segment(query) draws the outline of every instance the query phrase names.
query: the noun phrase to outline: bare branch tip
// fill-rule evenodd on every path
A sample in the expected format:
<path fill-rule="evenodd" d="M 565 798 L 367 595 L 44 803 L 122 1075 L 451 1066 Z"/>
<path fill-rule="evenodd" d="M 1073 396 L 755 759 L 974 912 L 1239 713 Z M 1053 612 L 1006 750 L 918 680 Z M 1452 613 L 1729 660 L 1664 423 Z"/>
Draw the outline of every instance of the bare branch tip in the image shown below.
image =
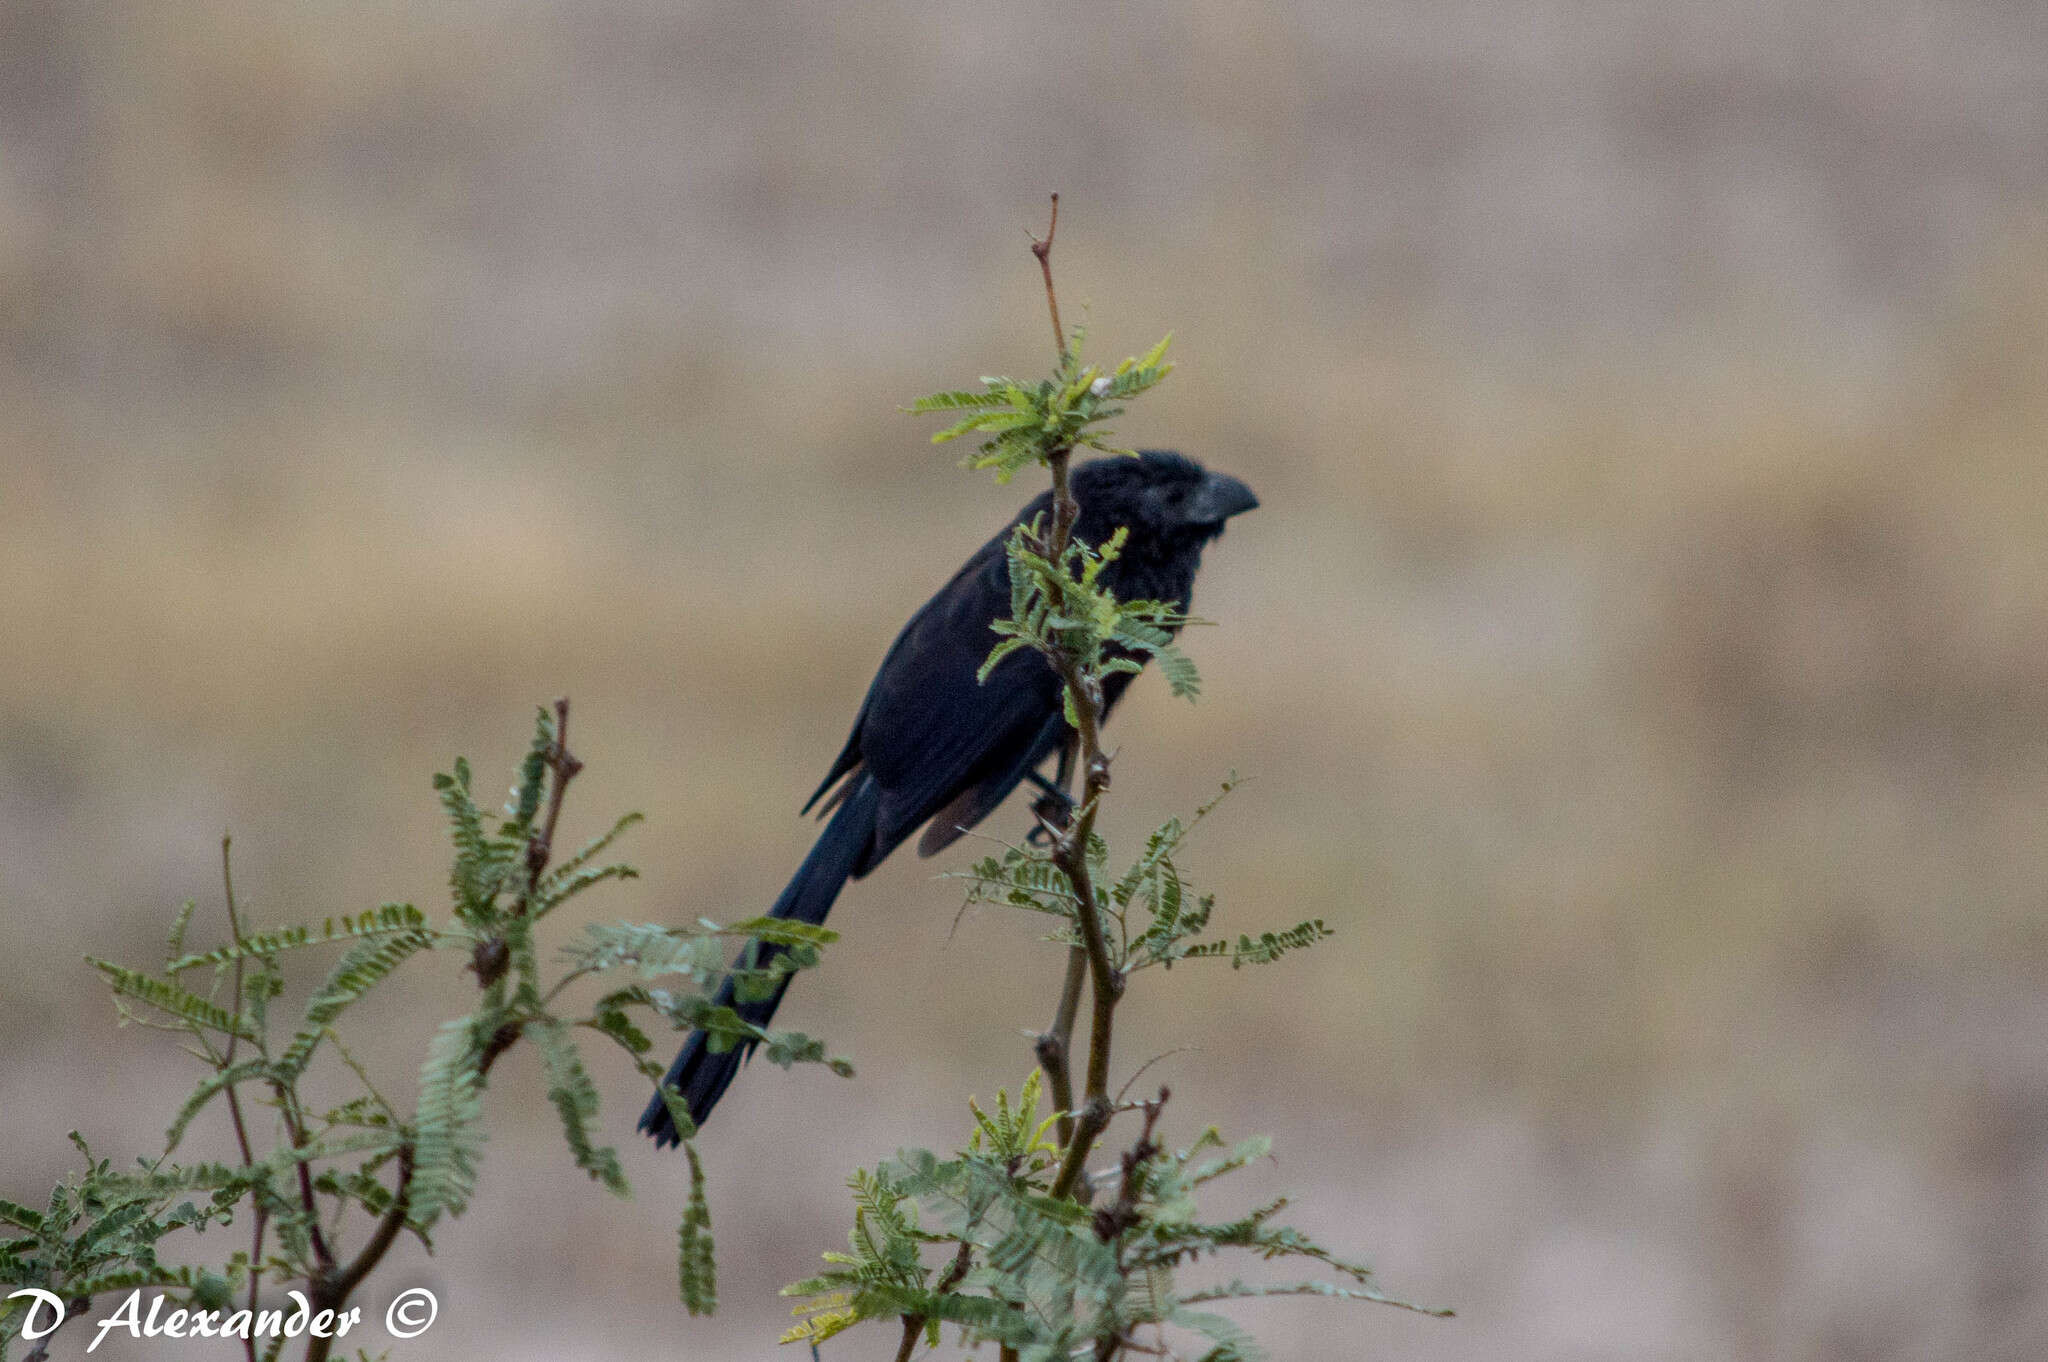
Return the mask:
<path fill-rule="evenodd" d="M 1039 263 L 1042 271 L 1051 322 L 1055 333 L 1056 351 L 1064 364 L 1068 350 L 1068 341 L 1060 319 L 1050 264 L 1050 258 L 1057 227 L 1059 196 L 1055 191 L 1051 196 L 1051 213 L 1046 235 L 1042 239 L 1034 237 L 1031 244 L 1032 253 Z"/>
<path fill-rule="evenodd" d="M 1055 191 L 1050 194 L 1051 209 L 1047 232 L 1042 239 L 1034 237 L 1032 247 L 1034 255 L 1042 261 L 1050 254 L 1056 234 L 1060 195 Z"/>

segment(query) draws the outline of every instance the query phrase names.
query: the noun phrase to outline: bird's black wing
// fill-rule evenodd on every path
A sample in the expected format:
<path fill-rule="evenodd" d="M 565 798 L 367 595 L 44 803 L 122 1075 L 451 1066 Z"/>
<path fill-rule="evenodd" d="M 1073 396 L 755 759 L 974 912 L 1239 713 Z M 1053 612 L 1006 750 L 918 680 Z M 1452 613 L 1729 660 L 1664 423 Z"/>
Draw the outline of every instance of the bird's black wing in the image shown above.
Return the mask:
<path fill-rule="evenodd" d="M 983 545 L 956 574 L 902 629 L 873 681 L 847 743 L 819 792 L 852 771 L 863 771 L 880 789 L 874 842 L 858 874 L 880 862 L 916 828 L 970 791 L 980 790 L 980 804 L 966 824 L 986 815 L 1056 743 L 1060 710 L 1058 679 L 1043 659 L 1027 651 L 1010 655 L 981 683 L 976 674 L 997 639 L 990 626 L 1010 610 L 1006 555 L 1007 529 Z"/>

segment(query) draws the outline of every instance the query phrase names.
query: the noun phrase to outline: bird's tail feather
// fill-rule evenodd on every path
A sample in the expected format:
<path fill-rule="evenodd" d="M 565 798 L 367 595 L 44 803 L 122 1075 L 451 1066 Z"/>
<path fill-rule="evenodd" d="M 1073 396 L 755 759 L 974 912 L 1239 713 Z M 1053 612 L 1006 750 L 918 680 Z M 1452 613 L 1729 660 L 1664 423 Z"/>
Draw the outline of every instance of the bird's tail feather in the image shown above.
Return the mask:
<path fill-rule="evenodd" d="M 860 772 L 849 784 L 849 792 L 770 912 L 770 916 L 821 925 L 845 883 L 861 864 L 874 835 L 880 790 L 869 776 Z M 751 1053 L 751 1042 L 714 1054 L 703 1031 L 691 1034 L 663 1081 L 680 1092 L 694 1121 L 701 1125 Z M 749 1023 L 766 1027 L 791 982 L 786 975 L 768 998 L 736 1003 L 734 978 L 727 976 L 714 996 L 716 1005 L 730 1007 Z M 645 1109 L 638 1126 L 662 1147 L 677 1143 L 680 1134 L 659 1094 Z M 767 965 L 781 949 L 762 943 L 754 947 L 756 968 Z"/>

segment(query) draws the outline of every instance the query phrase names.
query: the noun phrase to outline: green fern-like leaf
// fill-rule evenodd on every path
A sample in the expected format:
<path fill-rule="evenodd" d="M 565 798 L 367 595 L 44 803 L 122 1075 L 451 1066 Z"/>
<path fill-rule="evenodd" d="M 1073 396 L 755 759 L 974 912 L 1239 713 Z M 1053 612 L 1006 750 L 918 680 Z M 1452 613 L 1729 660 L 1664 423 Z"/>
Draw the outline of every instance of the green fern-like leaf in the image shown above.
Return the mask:
<path fill-rule="evenodd" d="M 554 717 L 547 708 L 538 706 L 535 731 L 521 765 L 520 780 L 505 811 L 508 822 L 503 832 L 506 840 L 516 843 L 524 841 L 536 818 L 545 792 L 550 757 L 555 739 Z"/>
<path fill-rule="evenodd" d="M 423 929 L 427 925 L 424 915 L 410 904 L 387 904 L 352 917 L 347 915 L 325 918 L 320 926 L 295 925 L 244 935 L 240 943 L 230 943 L 210 951 L 176 956 L 166 968 L 170 973 L 201 966 L 218 966 L 240 958 L 270 956 L 291 949 Z"/>
<path fill-rule="evenodd" d="M 616 1195 L 627 1196 L 629 1189 L 613 1149 L 593 1143 L 590 1126 L 599 1113 L 599 1096 L 586 1070 L 568 1026 L 553 1017 L 543 1017 L 526 1023 L 525 1034 L 534 1042 L 540 1054 L 546 1076 L 549 1101 L 556 1107 L 567 1143 L 577 1166 Z"/>
<path fill-rule="evenodd" d="M 450 822 L 450 834 L 456 853 L 450 876 L 456 914 L 467 924 L 482 931 L 490 928 L 495 920 L 495 901 L 512 861 L 513 847 L 489 835 L 471 789 L 471 771 L 466 759 L 456 759 L 453 774 L 436 774 L 433 782 Z"/>
<path fill-rule="evenodd" d="M 1318 1296 L 1327 1298 L 1357 1300 L 1389 1305 L 1415 1312 L 1442 1318 L 1453 1317 L 1454 1311 L 1445 1308 L 1421 1306 L 1383 1293 L 1373 1287 L 1345 1286 L 1314 1280 L 1289 1283 L 1247 1283 L 1241 1280 L 1233 1281 L 1192 1291 L 1179 1298 L 1183 1305 L 1234 1299 L 1248 1299 L 1281 1296 Z"/>
<path fill-rule="evenodd" d="M 986 857 L 965 871 L 949 872 L 945 877 L 967 881 L 966 902 L 1010 905 L 1071 917 L 1078 901 L 1066 874 L 1047 857 L 1011 847 L 1002 857 Z"/>
<path fill-rule="evenodd" d="M 711 1220 L 703 1168 L 694 1144 L 686 1137 L 682 1142 L 690 1170 L 689 1194 L 679 1228 L 678 1268 L 680 1297 L 692 1315 L 709 1315 L 716 1310 L 716 1268 L 711 1235 Z M 680 1129 L 689 1129 L 686 1111 Z"/>
<path fill-rule="evenodd" d="M 962 390 L 937 393 L 918 399 L 903 409 L 914 414 L 956 409 L 974 409 L 1008 405 L 1008 399 L 1002 392 L 994 390 L 1000 385 L 1008 384 L 1008 380 L 983 380 L 991 386 L 991 391 L 977 392 Z"/>
<path fill-rule="evenodd" d="M 233 1014 L 204 998 L 161 978 L 92 957 L 87 957 L 90 964 L 100 971 L 116 994 L 134 999 L 197 1028 L 254 1041 L 258 1038 L 248 1019 L 238 1014 Z"/>
<path fill-rule="evenodd" d="M 1266 1354 L 1249 1333 L 1227 1317 L 1208 1312 L 1176 1308 L 1168 1317 L 1168 1322 L 1201 1334 L 1213 1341 L 1215 1346 L 1201 1356 L 1198 1362 L 1260 1362 Z"/>
<path fill-rule="evenodd" d="M 269 1063 L 259 1059 L 240 1062 L 208 1075 L 180 1107 L 165 1135 L 165 1152 L 167 1156 L 180 1143 L 190 1122 L 213 1098 L 236 1084 L 266 1077 L 269 1073 Z"/>
<path fill-rule="evenodd" d="M 103 1293 L 155 1287 L 192 1288 L 198 1286 L 198 1275 L 191 1267 L 181 1265 L 176 1267 L 129 1268 L 70 1280 L 66 1284 L 67 1290 L 75 1297 L 87 1297 Z"/>
<path fill-rule="evenodd" d="M 479 1059 L 470 1018 L 444 1022 L 431 1042 L 421 1075 L 414 1170 L 410 1190 L 410 1219 L 422 1226 L 428 1226 L 444 1211 L 460 1215 L 473 1192 L 482 1143 Z"/>
<path fill-rule="evenodd" d="M 175 962 L 184 954 L 184 940 L 197 907 L 196 900 L 188 899 L 183 902 L 175 915 L 167 936 L 165 974 L 174 974 L 178 972 Z"/>
<path fill-rule="evenodd" d="M 558 862 L 541 880 L 541 889 L 544 894 L 552 894 L 555 885 L 573 875 L 601 855 L 627 831 L 645 820 L 639 812 L 630 812 L 619 818 L 610 829 L 592 840 L 567 859 Z"/>
<path fill-rule="evenodd" d="M 685 974 L 701 986 L 717 979 L 725 960 L 716 938 L 712 933 L 688 933 L 656 924 L 617 923 L 587 925 L 580 936 L 563 949 L 563 956 L 579 969 L 600 973 L 632 965 L 642 977 L 651 978 L 673 973 Z"/>
<path fill-rule="evenodd" d="M 727 935 L 739 935 L 775 945 L 824 947 L 839 940 L 838 932 L 821 926 L 790 919 L 762 916 L 736 922 L 724 930 Z"/>
<path fill-rule="evenodd" d="M 597 867 L 584 867 L 564 876 L 549 879 L 542 888 L 537 890 L 529 907 L 528 919 L 538 919 L 589 888 L 609 880 L 626 880 L 638 878 L 638 870 L 632 866 L 620 862 Z"/>
<path fill-rule="evenodd" d="M 1162 672 L 1167 679 L 1174 697 L 1193 699 L 1199 697 L 1201 682 L 1196 665 L 1188 655 L 1176 646 L 1168 645 L 1157 650 L 1155 655 Z"/>
<path fill-rule="evenodd" d="M 1228 958 L 1233 969 L 1270 963 L 1286 954 L 1305 949 L 1335 934 L 1321 919 L 1313 919 L 1279 932 L 1264 932 L 1256 939 L 1241 934 L 1234 943 L 1219 940 L 1191 946 L 1184 952 L 1186 958 Z"/>
<path fill-rule="evenodd" d="M 1007 483 L 1021 468 L 1048 460 L 1054 453 L 1085 445 L 1120 453 L 1104 439 L 1110 433 L 1102 424 L 1125 410 L 1116 403 L 1142 393 L 1162 380 L 1173 368 L 1161 360 L 1170 336 L 1141 359 L 1128 357 L 1112 374 L 1081 363 L 1079 331 L 1063 351 L 1055 375 L 1031 385 L 1000 377 L 983 377 L 984 392 L 961 390 L 933 394 L 912 403 L 906 410 L 917 413 L 964 411 L 969 414 L 933 436 L 933 443 L 945 443 L 974 433 L 986 436 L 976 452 L 962 461 L 965 467 L 991 470 L 999 484 Z"/>
<path fill-rule="evenodd" d="M 28 1207 L 0 1197 L 0 1221 L 31 1232 L 38 1232 L 44 1227 L 44 1216 Z"/>
<path fill-rule="evenodd" d="M 334 1020 L 394 971 L 406 958 L 435 944 L 437 934 L 424 927 L 412 927 L 390 935 L 371 936 L 358 942 L 338 961 L 328 977 L 309 999 L 302 1020 L 277 1066 L 280 1077 L 288 1082 L 302 1072 Z"/>
<path fill-rule="evenodd" d="M 216 1162 L 202 1162 L 193 1164 L 161 1165 L 133 1172 L 107 1173 L 102 1180 L 108 1193 L 156 1197 L 187 1191 L 209 1191 L 239 1195 L 268 1179 L 270 1169 L 261 1164 L 253 1168 Z"/>

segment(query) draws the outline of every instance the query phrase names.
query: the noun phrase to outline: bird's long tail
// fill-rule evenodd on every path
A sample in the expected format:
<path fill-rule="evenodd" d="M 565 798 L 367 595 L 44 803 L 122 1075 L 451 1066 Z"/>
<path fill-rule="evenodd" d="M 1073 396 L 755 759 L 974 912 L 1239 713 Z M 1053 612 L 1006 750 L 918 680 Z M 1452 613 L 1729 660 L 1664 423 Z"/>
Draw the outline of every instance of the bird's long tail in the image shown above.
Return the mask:
<path fill-rule="evenodd" d="M 855 774 L 851 789 L 770 912 L 773 917 L 819 924 L 824 921 L 844 884 L 860 865 L 874 834 L 880 791 L 869 775 Z M 679 1090 L 694 1121 L 701 1124 L 726 1090 L 754 1047 L 751 1042 L 714 1054 L 703 1031 L 692 1033 L 663 1081 Z M 715 994 L 716 1005 L 732 1007 L 747 1022 L 766 1027 L 789 985 L 790 976 L 782 979 L 771 996 L 757 1001 L 735 1002 L 735 980 L 729 975 Z M 680 1134 L 658 1094 L 645 1109 L 638 1126 L 662 1147 L 677 1143 Z M 761 942 L 754 947 L 756 968 L 766 966 L 781 950 Z"/>

